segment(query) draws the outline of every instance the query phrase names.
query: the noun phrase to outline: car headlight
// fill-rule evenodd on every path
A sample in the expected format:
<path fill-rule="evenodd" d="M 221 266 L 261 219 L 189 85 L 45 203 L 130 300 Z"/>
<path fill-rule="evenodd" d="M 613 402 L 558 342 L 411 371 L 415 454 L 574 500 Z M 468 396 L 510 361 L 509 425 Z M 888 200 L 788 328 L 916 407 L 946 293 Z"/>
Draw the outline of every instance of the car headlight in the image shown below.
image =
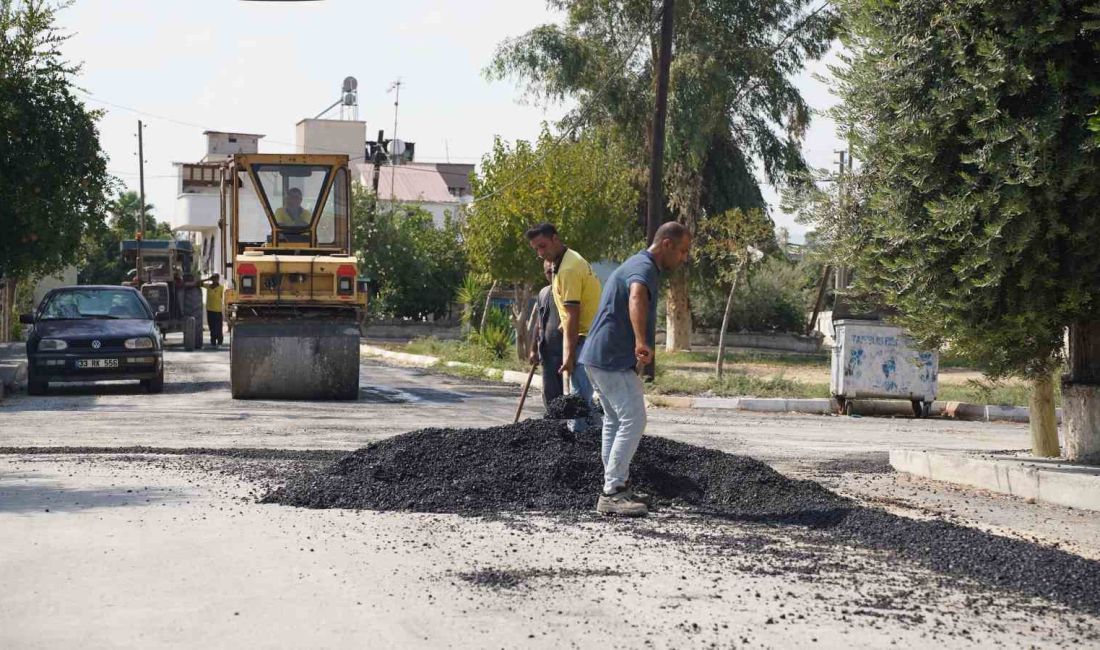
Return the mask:
<path fill-rule="evenodd" d="M 124 342 L 124 347 L 127 349 L 151 349 L 154 347 L 154 343 L 152 339 L 147 337 L 140 337 L 128 339 Z"/>
<path fill-rule="evenodd" d="M 43 339 L 39 342 L 38 351 L 58 351 L 67 349 L 68 345 L 66 341 L 58 339 Z"/>

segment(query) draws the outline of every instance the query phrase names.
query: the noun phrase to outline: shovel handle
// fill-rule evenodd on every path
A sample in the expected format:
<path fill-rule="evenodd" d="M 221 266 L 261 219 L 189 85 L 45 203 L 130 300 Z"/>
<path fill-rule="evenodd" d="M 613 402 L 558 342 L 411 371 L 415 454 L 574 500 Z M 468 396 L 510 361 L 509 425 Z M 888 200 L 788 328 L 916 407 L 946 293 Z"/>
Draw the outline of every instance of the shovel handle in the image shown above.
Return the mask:
<path fill-rule="evenodd" d="M 572 393 L 571 378 L 571 373 L 568 371 L 562 371 L 563 383 L 563 395 L 569 395 Z"/>
<path fill-rule="evenodd" d="M 515 415 L 513 424 L 518 423 L 523 407 L 531 385 L 534 373 L 538 366 L 537 362 L 536 364 L 532 364 L 531 368 L 527 376 L 526 380 Z"/>

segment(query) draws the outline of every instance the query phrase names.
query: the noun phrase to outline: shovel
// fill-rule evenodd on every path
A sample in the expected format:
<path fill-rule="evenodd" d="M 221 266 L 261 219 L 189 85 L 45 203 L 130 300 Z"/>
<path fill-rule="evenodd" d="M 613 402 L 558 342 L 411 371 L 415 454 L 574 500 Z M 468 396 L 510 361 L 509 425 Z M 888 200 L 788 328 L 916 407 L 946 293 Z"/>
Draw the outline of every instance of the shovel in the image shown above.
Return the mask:
<path fill-rule="evenodd" d="M 532 364 L 532 365 L 527 377 L 519 402 L 513 424 L 518 423 L 533 378 L 534 373 L 538 366 L 538 363 Z"/>

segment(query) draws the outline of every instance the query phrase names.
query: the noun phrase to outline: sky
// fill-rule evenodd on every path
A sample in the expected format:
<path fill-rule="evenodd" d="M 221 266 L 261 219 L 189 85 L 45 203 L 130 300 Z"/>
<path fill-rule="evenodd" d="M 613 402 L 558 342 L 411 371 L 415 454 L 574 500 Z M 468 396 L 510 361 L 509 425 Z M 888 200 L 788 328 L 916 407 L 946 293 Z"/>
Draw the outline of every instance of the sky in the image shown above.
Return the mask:
<path fill-rule="evenodd" d="M 540 0 L 405 0 L 396 3 L 373 0 L 324 0 L 305 2 L 257 2 L 241 0 L 78 0 L 58 14 L 58 25 L 71 36 L 63 48 L 68 60 L 84 64 L 77 83 L 90 107 L 106 110 L 100 122 L 101 142 L 109 158 L 108 169 L 131 189 L 138 189 L 137 119 L 145 121 L 143 138 L 147 197 L 162 221 L 174 210 L 177 183 L 173 162 L 195 162 L 205 154 L 204 129 L 265 134 L 260 152 L 293 152 L 295 123 L 314 116 L 339 98 L 341 80 L 350 75 L 358 80 L 359 118 L 366 121 L 369 138 L 384 128 L 388 138 L 394 124 L 394 96 L 386 91 L 393 80 L 402 80 L 397 137 L 415 142 L 417 160 L 477 163 L 497 136 L 509 141 L 536 138 L 543 122 L 559 119 L 568 106 L 544 107 L 524 104 L 516 80 L 488 82 L 482 73 L 499 42 L 559 17 Z M 805 138 L 805 157 L 813 167 L 830 167 L 838 144 L 831 121 L 818 117 Z M 811 107 L 823 110 L 835 101 L 825 85 L 812 78 L 814 72 L 825 73 L 824 62 L 814 62 L 796 81 Z M 793 241 L 801 241 L 805 228 L 779 212 L 775 189 L 763 186 L 777 225 L 789 228 Z"/>

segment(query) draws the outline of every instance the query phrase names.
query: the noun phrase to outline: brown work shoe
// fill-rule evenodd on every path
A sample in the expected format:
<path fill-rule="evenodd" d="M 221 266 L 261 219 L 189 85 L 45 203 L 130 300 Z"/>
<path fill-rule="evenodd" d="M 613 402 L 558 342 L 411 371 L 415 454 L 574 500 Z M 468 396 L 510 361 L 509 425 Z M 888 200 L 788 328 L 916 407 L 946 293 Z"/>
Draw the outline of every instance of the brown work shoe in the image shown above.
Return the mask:
<path fill-rule="evenodd" d="M 614 515 L 634 517 L 645 516 L 648 512 L 647 506 L 635 498 L 631 490 L 623 489 L 612 495 L 601 494 L 595 510 L 602 515 Z"/>

